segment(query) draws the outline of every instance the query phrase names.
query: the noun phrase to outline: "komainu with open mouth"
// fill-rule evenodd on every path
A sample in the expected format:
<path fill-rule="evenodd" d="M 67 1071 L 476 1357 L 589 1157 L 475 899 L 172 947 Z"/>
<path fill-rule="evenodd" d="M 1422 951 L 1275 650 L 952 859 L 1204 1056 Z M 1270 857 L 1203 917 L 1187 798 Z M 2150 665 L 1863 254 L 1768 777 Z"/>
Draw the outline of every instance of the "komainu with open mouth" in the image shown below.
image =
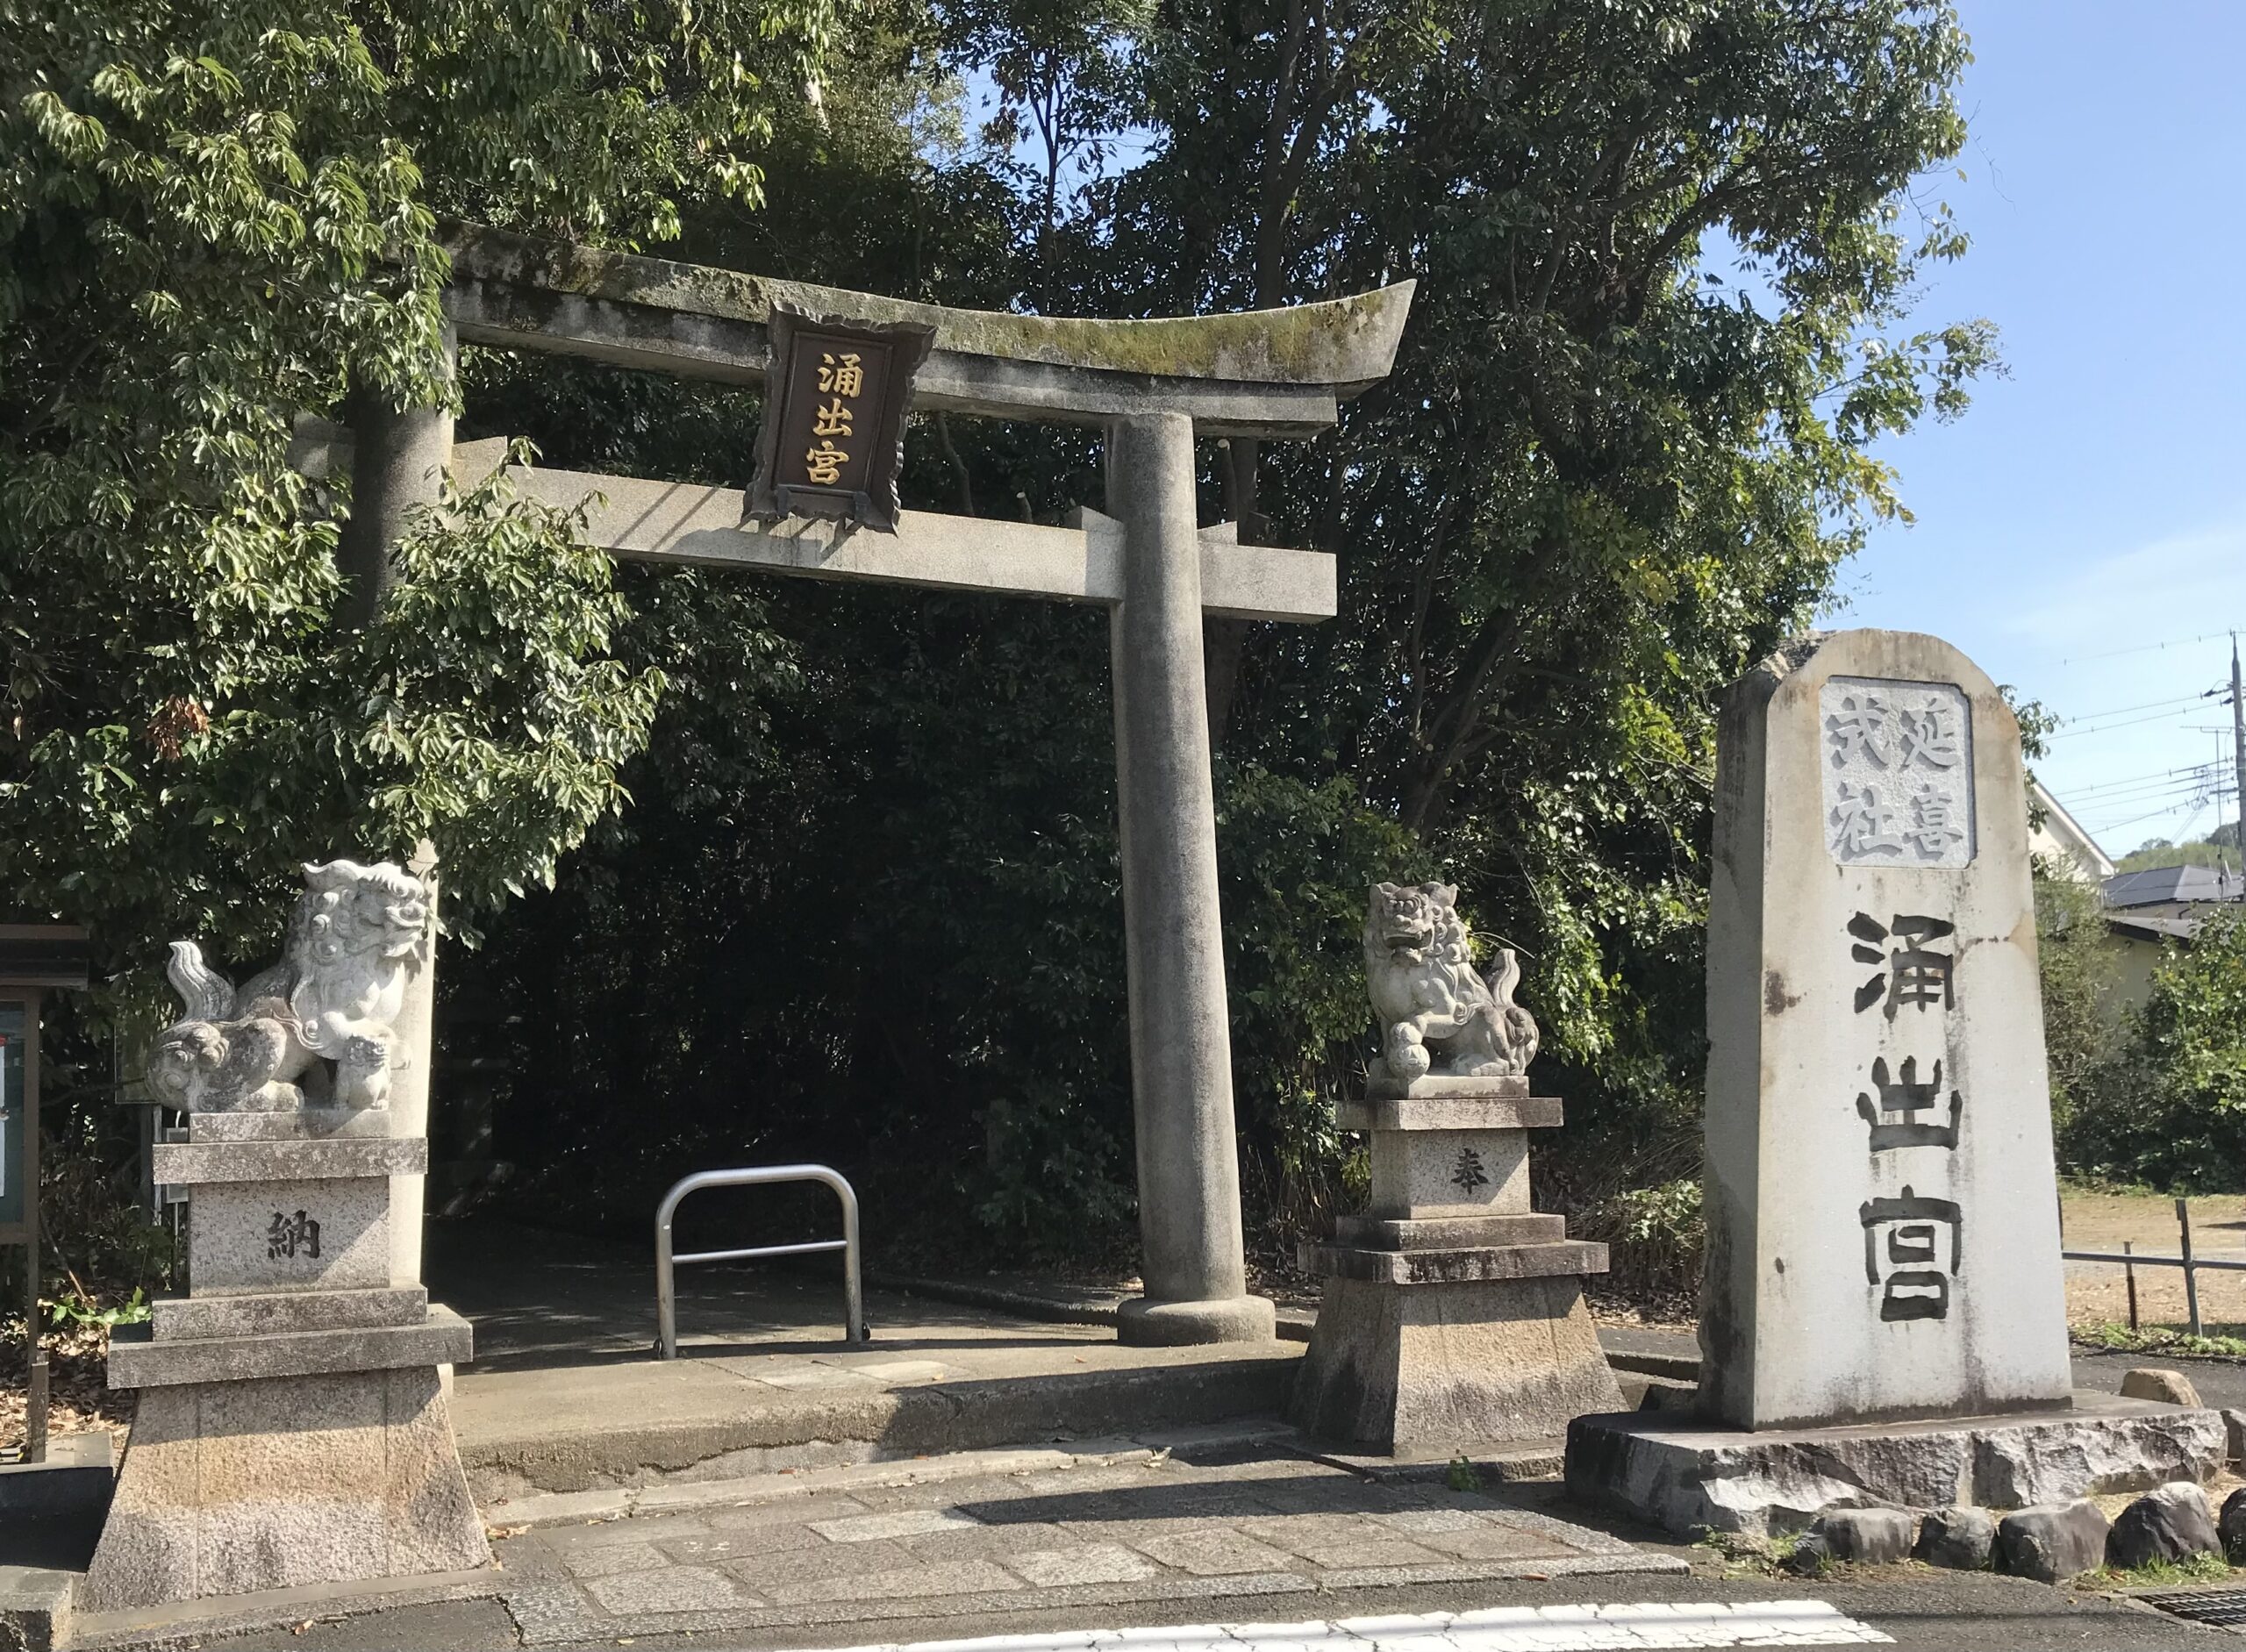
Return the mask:
<path fill-rule="evenodd" d="M 1412 886 L 1382 882 L 1372 888 L 1364 939 L 1369 990 L 1381 1026 L 1382 1053 L 1372 1063 L 1371 1077 L 1405 1084 L 1423 1076 L 1508 1077 L 1524 1075 L 1538 1048 L 1539 1032 L 1533 1016 L 1511 1000 L 1520 971 L 1513 951 L 1503 948 L 1486 978 L 1474 969 L 1467 925 L 1456 909 L 1456 886 L 1430 883 Z"/>

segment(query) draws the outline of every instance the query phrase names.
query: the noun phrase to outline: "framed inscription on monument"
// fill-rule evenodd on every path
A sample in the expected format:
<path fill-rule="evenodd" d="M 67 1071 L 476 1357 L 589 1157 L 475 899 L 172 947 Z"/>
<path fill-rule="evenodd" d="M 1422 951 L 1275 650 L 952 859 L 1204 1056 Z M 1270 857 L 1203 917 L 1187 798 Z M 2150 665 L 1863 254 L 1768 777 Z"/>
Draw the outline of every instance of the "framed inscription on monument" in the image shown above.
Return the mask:
<path fill-rule="evenodd" d="M 933 345 L 933 327 L 907 324 L 869 325 L 807 315 L 775 304 L 768 323 L 771 353 L 755 478 L 748 493 L 747 516 L 769 522 L 796 515 L 839 518 L 887 533 L 896 532 L 903 422 L 914 375 Z"/>
<path fill-rule="evenodd" d="M 1826 833 L 1831 858 L 1842 866 L 1870 865 L 1954 870 L 1972 863 L 1978 848 L 1970 707 L 1961 689 L 1950 683 L 1835 676 L 1820 686 L 1819 704 Z"/>

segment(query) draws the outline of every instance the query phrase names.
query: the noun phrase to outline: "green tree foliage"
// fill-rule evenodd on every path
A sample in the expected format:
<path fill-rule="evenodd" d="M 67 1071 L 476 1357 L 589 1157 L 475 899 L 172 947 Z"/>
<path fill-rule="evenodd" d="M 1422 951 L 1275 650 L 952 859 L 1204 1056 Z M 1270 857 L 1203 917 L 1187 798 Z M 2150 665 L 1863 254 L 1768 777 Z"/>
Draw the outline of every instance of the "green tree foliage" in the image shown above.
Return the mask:
<path fill-rule="evenodd" d="M 2246 1156 L 2246 918 L 2228 911 L 2208 916 L 2190 948 L 2170 948 L 2144 1005 L 2129 1012 L 2124 1040 L 2109 1059 L 2092 1069 L 2062 1145 L 2070 1165 L 2082 1173 L 2187 1192 L 2237 1190 Z"/>
<path fill-rule="evenodd" d="M 1305 7 L 1281 3 L 1169 12 L 1150 43 L 1146 106 L 1166 140 L 1100 197 L 1112 303 L 1155 307 L 1276 303 L 1416 276 L 1420 283 L 1398 368 L 1325 443 L 1229 453 L 1232 497 L 1281 541 L 1333 548 L 1343 561 L 1343 620 L 1328 628 L 1220 628 L 1212 640 L 1227 754 L 1292 770 L 1336 756 L 1370 801 L 1416 833 L 1456 872 L 1484 925 L 1531 955 L 1527 987 L 1577 1083 L 1650 1110 L 1646 1127 L 1674 1130 L 1688 1117 L 1698 1076 L 1698 954 L 1715 687 L 1808 618 L 1870 519 L 1900 509 L 1872 440 L 1957 405 L 1990 341 L 1981 323 L 1914 331 L 1906 321 L 1919 271 L 1963 249 L 1944 208 L 1911 192 L 1919 174 L 1957 152 L 1964 128 L 1950 93 L 1966 46 L 1947 7 L 1892 3 L 1839 9 L 1789 0 L 1741 5 L 1504 4 Z"/>
<path fill-rule="evenodd" d="M 1957 407 L 1989 353 L 1985 324 L 1920 328 L 1908 318 L 1921 272 L 1964 243 L 1921 178 L 1963 143 L 1952 89 L 1966 46 L 1946 6 L 1445 4 L 1044 7 L 940 5 L 929 39 L 991 78 L 1003 147 L 976 147 L 907 26 L 839 74 L 820 119 L 781 125 L 766 211 L 689 215 L 687 248 L 707 261 L 946 302 L 1119 315 L 1286 304 L 1414 277 L 1420 284 L 1397 371 L 1316 444 L 1205 443 L 1204 515 L 1241 518 L 1243 535 L 1339 553 L 1343 611 L 1327 626 L 1209 626 L 1236 1079 L 1247 1185 L 1271 1255 L 1340 1198 L 1348 1167 L 1329 1118 L 1363 1053 L 1359 933 L 1367 881 L 1448 870 L 1487 938 L 1520 947 L 1581 1150 L 1544 1163 L 1554 1192 L 1579 1204 L 1693 1175 L 1713 690 L 1812 617 L 1869 521 L 1901 509 L 1873 440 Z M 526 1158 L 537 1198 L 609 1198 L 634 1221 L 661 1180 L 696 1163 L 816 1152 L 848 1162 L 899 1226 L 977 1233 L 996 1252 L 1093 1250 L 1127 1241 L 1132 1161 L 1104 629 L 1094 617 L 1019 604 L 769 586 L 754 600 L 780 642 L 752 725 L 676 695 L 628 783 L 639 804 L 504 927 L 461 990 L 545 1004 L 554 971 L 576 979 L 566 1051 L 526 1038 L 504 1149 Z M 489 361 L 470 385 L 479 430 L 533 436 L 555 461 L 739 483 L 748 432 L 713 444 L 706 400 L 601 370 Z M 1068 430 L 926 419 L 908 442 L 907 504 L 1047 520 L 1102 499 L 1097 447 Z M 675 815 L 658 775 L 674 745 L 744 763 Z M 662 1123 L 612 1106 L 643 1058 L 656 1061 Z M 586 926 L 631 961 L 564 957 Z"/>
<path fill-rule="evenodd" d="M 2203 866 L 2236 869 L 2240 863 L 2236 847 L 2237 831 L 2235 822 L 2225 822 L 2202 838 L 2179 844 L 2164 838 L 2150 839 L 2116 862 L 2118 870 L 2125 872 L 2185 866 Z"/>
<path fill-rule="evenodd" d="M 388 631 L 335 637 L 333 527 L 282 457 L 292 413 L 339 407 L 347 368 L 400 397 L 432 388 L 439 211 L 629 244 L 679 228 L 687 257 L 947 303 L 1123 315 L 1291 304 L 1412 277 L 1420 284 L 1397 371 L 1316 444 L 1205 443 L 1204 516 L 1341 556 L 1341 617 L 1321 627 L 1211 624 L 1220 850 L 1246 1184 L 1270 1249 L 1333 1206 L 1349 1175 L 1327 1111 L 1363 1055 L 1359 930 L 1367 882 L 1448 871 L 1487 940 L 1517 946 L 1583 1152 L 1545 1165 L 1572 1199 L 1688 1177 L 1699 1060 L 1699 948 L 1715 689 L 1811 618 L 1869 520 L 1901 509 L 1871 442 L 1961 404 L 1987 330 L 1910 321 L 1918 275 L 1964 244 L 1922 178 L 1958 152 L 1963 39 L 1947 5 L 1785 0 L 1447 0 L 874 6 L 842 32 L 815 0 L 676 10 L 526 4 L 218 11 L 99 4 L 61 25 L 5 0 L 10 164 L 3 466 L 12 731 L 0 729 L 0 877 L 42 905 L 97 876 L 119 937 L 257 931 L 290 858 L 433 830 L 467 892 L 493 898 L 586 833 L 476 957 L 447 955 L 452 1046 L 511 1062 L 499 1138 L 528 1204 L 640 1221 L 660 1184 L 697 1164 L 812 1153 L 869 1173 L 887 1230 L 978 1235 L 1007 1252 L 1091 1253 L 1128 1239 L 1133 1169 L 1105 624 L 1083 610 L 630 570 L 607 583 L 548 518 L 483 496 L 432 519 Z M 472 350 L 462 363 L 462 433 L 530 437 L 551 463 L 739 485 L 753 444 L 754 394 Z M 907 504 L 1048 521 L 1103 497 L 1091 433 L 935 418 L 912 426 Z M 47 863 L 10 860 L 65 806 L 113 813 Z M 976 132 L 957 77 L 974 70 L 998 103 Z M 834 69 L 815 109 L 797 96 L 824 55 Z M 277 776 L 278 726 L 310 731 Z"/>
<path fill-rule="evenodd" d="M 2033 869 L 2041 990 L 2054 1126 L 2063 1142 L 2071 1141 L 2077 1111 L 2093 1103 L 2099 1068 L 2112 1058 L 2117 1034 L 2114 1020 L 2101 1007 L 2100 998 L 2114 970 L 2114 954 L 2107 939 L 2103 908 L 2097 888 L 2065 867 L 2049 867 L 2039 862 Z"/>
<path fill-rule="evenodd" d="M 354 635 L 336 626 L 335 500 L 288 466 L 295 415 L 336 411 L 350 378 L 400 404 L 441 394 L 440 211 L 569 233 L 638 239 L 675 232 L 680 204 L 723 191 L 754 197 L 774 108 L 799 103 L 835 30 L 830 0 L 722 0 L 697 8 L 616 8 L 557 0 L 247 1 L 0 0 L 0 902 L 90 921 L 111 958 L 145 961 L 163 937 L 190 932 L 241 953 L 269 940 L 297 860 L 342 846 L 396 854 L 433 835 L 470 912 L 538 875 L 621 797 L 616 766 L 643 739 L 658 680 L 609 657 L 619 609 L 604 560 L 573 547 L 567 523 L 488 488 L 424 519 L 404 551 L 404 581 L 372 627 Z"/>

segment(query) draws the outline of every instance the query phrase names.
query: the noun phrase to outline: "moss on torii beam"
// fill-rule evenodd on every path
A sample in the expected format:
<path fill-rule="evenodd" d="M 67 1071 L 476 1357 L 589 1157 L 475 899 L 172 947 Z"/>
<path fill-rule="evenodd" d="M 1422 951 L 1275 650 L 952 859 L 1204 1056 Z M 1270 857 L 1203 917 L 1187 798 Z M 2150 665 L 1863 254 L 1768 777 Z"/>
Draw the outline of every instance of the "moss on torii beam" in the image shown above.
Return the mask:
<path fill-rule="evenodd" d="M 761 381 L 769 357 L 764 325 L 776 302 L 812 313 L 935 326 L 935 347 L 915 383 L 914 405 L 989 416 L 1098 423 L 1117 415 L 1162 410 L 1186 412 L 1205 433 L 1305 437 L 1334 423 L 1337 404 L 1384 377 L 1392 362 L 1414 290 L 1411 281 L 1348 297 L 1277 310 L 1157 319 L 1070 318 L 948 308 L 459 225 L 448 233 L 454 277 L 448 302 L 462 340 L 584 355 L 626 365 L 733 382 Z"/>

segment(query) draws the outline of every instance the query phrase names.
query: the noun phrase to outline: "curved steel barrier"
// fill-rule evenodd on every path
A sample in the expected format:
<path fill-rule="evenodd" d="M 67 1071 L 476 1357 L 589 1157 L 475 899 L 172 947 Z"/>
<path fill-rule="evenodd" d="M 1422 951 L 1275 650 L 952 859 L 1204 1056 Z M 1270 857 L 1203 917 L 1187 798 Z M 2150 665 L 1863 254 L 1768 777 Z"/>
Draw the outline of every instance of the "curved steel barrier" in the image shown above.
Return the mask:
<path fill-rule="evenodd" d="M 655 1220 L 658 1326 L 656 1356 L 666 1360 L 676 1357 L 674 1264 L 725 1261 L 840 1250 L 844 1252 L 848 1343 L 862 1344 L 868 1341 L 863 1315 L 860 1269 L 858 1205 L 852 1187 L 840 1173 L 824 1165 L 801 1164 L 705 1171 L 686 1176 L 670 1188 L 661 1203 Z M 674 1255 L 672 1226 L 676 1208 L 687 1194 L 707 1188 L 818 1181 L 832 1188 L 840 1202 L 844 1236 L 840 1239 Z"/>

